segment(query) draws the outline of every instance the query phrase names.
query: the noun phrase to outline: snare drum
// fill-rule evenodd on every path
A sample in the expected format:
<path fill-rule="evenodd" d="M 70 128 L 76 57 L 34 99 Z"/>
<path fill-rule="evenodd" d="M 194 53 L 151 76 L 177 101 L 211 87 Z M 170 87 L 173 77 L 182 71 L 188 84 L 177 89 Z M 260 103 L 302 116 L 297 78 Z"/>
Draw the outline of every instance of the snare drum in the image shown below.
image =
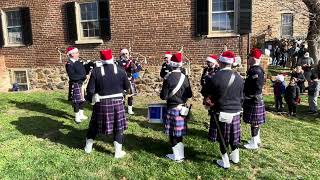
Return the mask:
<path fill-rule="evenodd" d="M 148 119 L 150 123 L 163 123 L 164 119 L 166 115 L 167 109 L 167 105 L 165 103 L 161 103 L 159 104 L 149 104 L 148 107 Z"/>

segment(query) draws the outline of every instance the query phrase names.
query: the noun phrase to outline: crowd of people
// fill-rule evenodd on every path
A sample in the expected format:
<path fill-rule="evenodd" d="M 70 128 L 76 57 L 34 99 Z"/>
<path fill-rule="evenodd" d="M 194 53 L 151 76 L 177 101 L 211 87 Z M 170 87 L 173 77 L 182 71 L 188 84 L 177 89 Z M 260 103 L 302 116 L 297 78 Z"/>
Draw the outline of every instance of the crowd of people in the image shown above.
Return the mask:
<path fill-rule="evenodd" d="M 318 114 L 317 105 L 317 98 L 319 95 L 320 88 L 319 81 L 319 68 L 315 64 L 313 58 L 311 58 L 306 44 L 300 40 L 300 41 L 289 41 L 285 39 L 280 41 L 273 50 L 272 57 L 272 65 L 276 65 L 286 67 L 286 66 L 292 69 L 291 76 L 286 88 L 285 78 L 288 74 L 281 73 L 277 75 L 275 80 L 271 79 L 272 84 L 274 92 L 275 102 L 276 111 L 283 112 L 284 108 L 282 101 L 283 97 L 288 107 L 288 112 L 289 116 L 296 116 L 297 108 L 301 100 L 301 95 L 305 94 L 306 89 L 308 93 L 309 113 L 312 114 Z"/>
<path fill-rule="evenodd" d="M 307 44 L 301 40 L 293 40 L 283 39 L 281 40 L 276 42 L 272 48 L 271 51 L 271 56 L 272 60 L 271 64 L 277 66 L 288 67 L 293 68 L 299 65 L 301 66 L 306 61 L 308 61 L 307 65 L 311 66 L 314 64 L 312 59 L 309 55 L 308 51 Z M 311 68 L 309 67 L 303 67 L 306 68 Z"/>
<path fill-rule="evenodd" d="M 216 161 L 218 166 L 225 168 L 230 168 L 230 161 L 234 163 L 239 163 L 240 159 L 240 153 L 239 149 L 241 133 L 240 122 L 241 117 L 243 117 L 244 122 L 251 125 L 251 139 L 243 146 L 248 149 L 258 149 L 261 143 L 260 132 L 261 126 L 266 122 L 265 113 L 265 108 L 263 100 L 262 91 L 265 73 L 260 65 L 262 54 L 260 50 L 254 48 L 251 51 L 248 63 L 250 65 L 245 80 L 231 67 L 235 62 L 236 57 L 233 51 L 225 51 L 219 56 L 211 55 L 206 58 L 207 65 L 204 69 L 200 82 L 202 86 L 201 92 L 204 98 L 203 104 L 206 108 L 210 117 L 210 127 L 208 131 L 208 140 L 215 142 L 219 142 L 221 154 L 221 159 Z M 125 97 L 128 96 L 128 113 L 133 116 L 132 105 L 132 99 L 134 92 L 133 88 L 135 76 L 134 74 L 140 71 L 142 67 L 131 59 L 128 49 L 121 49 L 119 60 L 114 60 L 111 49 L 100 51 L 100 60 L 93 65 L 84 64 L 79 61 L 79 49 L 71 47 L 67 49 L 68 60 L 66 66 L 67 72 L 69 76 L 71 88 L 70 92 L 75 114 L 75 122 L 80 123 L 82 120 L 88 118 L 83 114 L 84 101 L 90 102 L 93 106 L 92 114 L 86 138 L 86 144 L 84 149 L 86 153 L 91 153 L 95 139 L 98 134 L 113 135 L 113 141 L 115 149 L 114 158 L 123 158 L 127 153 L 121 148 L 124 140 L 124 132 L 128 127 L 127 119 L 125 113 Z M 167 109 L 166 115 L 163 120 L 164 127 L 164 131 L 169 137 L 169 141 L 172 148 L 172 153 L 166 155 L 166 157 L 176 162 L 181 162 L 185 159 L 184 150 L 183 138 L 187 133 L 187 124 L 191 107 L 186 104 L 193 94 L 189 80 L 183 67 L 183 56 L 182 52 L 172 53 L 166 52 L 160 75 L 163 79 L 163 83 L 159 98 L 166 101 Z M 87 74 L 91 74 L 85 93 L 83 86 Z"/>

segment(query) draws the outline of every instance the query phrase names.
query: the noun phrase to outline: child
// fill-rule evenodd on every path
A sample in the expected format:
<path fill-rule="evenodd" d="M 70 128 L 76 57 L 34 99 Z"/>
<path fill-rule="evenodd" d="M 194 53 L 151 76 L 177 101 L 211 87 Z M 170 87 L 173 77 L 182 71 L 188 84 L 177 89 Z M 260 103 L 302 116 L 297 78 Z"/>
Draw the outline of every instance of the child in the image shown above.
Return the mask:
<path fill-rule="evenodd" d="M 296 116 L 296 108 L 297 106 L 300 102 L 300 92 L 299 88 L 296 83 L 296 78 L 292 77 L 291 76 L 290 82 L 285 91 L 285 95 L 284 97 L 286 102 L 288 106 L 289 112 L 289 116 Z"/>
<path fill-rule="evenodd" d="M 283 110 L 283 105 L 282 96 L 284 95 L 285 91 L 285 85 L 284 76 L 281 74 L 280 74 L 276 76 L 276 80 L 274 82 L 271 78 L 270 80 L 272 81 L 275 101 L 276 110 L 279 112 L 282 112 Z"/>
<path fill-rule="evenodd" d="M 319 82 L 318 75 L 314 74 L 312 75 L 311 76 L 311 80 L 310 85 L 308 89 L 308 95 L 309 109 L 309 113 L 312 114 L 316 114 L 317 112 L 317 99 L 319 95 L 320 84 Z"/>
<path fill-rule="evenodd" d="M 304 93 L 305 89 L 305 88 L 304 84 L 306 79 L 305 80 L 304 72 L 305 71 L 303 71 L 301 66 L 297 66 L 293 72 L 292 73 L 292 77 L 295 77 L 297 80 L 297 84 L 300 90 L 300 93 Z"/>

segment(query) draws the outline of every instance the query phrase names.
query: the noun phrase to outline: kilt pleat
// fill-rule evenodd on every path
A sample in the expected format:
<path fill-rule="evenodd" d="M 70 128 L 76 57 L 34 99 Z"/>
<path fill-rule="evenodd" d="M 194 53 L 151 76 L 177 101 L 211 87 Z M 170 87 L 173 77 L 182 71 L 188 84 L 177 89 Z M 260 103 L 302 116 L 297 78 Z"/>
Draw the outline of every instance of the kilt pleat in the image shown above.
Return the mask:
<path fill-rule="evenodd" d="M 225 144 L 239 145 L 240 143 L 241 138 L 240 123 L 240 115 L 235 115 L 231 123 L 226 123 L 218 121 L 218 122 Z M 212 116 L 211 117 L 209 131 L 208 137 L 210 141 L 216 142 L 216 141 L 220 142 L 221 140 L 221 138 L 218 131 L 217 124 Z"/>
<path fill-rule="evenodd" d="M 266 120 L 266 115 L 264 102 L 262 101 L 258 103 L 254 103 L 250 100 L 245 100 L 243 104 L 243 118 L 244 122 L 252 125 L 255 126 L 264 124 Z"/>
<path fill-rule="evenodd" d="M 72 86 L 72 100 L 73 104 L 77 104 L 83 102 L 83 100 L 81 92 L 82 85 L 78 83 L 73 83 Z"/>
<path fill-rule="evenodd" d="M 166 118 L 164 119 L 165 133 L 170 136 L 174 136 L 179 137 L 184 136 L 186 135 L 187 127 L 187 122 L 185 118 L 186 117 L 180 116 L 180 110 L 177 108 L 172 108 L 167 110 Z"/>
<path fill-rule="evenodd" d="M 107 135 L 112 134 L 118 132 L 123 133 L 128 127 L 127 121 L 125 115 L 125 111 L 123 101 L 122 99 L 102 99 L 102 100 L 94 105 L 93 110 L 91 121 L 96 121 L 98 134 L 103 134 Z"/>

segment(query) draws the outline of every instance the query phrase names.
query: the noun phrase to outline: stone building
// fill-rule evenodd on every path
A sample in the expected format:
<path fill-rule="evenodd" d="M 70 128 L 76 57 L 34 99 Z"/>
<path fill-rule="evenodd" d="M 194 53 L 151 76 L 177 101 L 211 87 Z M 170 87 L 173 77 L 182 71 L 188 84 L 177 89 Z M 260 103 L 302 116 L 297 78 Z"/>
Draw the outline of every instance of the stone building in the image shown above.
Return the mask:
<path fill-rule="evenodd" d="M 302 0 L 287 0 L 283 1 L 275 0 L 266 0 L 268 1 L 260 0 L 253 0 L 252 5 L 253 14 L 252 19 L 252 32 L 253 44 L 261 46 L 264 42 L 268 41 L 272 41 L 276 39 L 281 39 L 285 38 L 290 39 L 302 39 L 306 38 L 308 29 L 309 21 L 308 14 L 308 10 Z"/>
<path fill-rule="evenodd" d="M 0 69 L 6 69 L 0 73 L 1 79 L 0 86 L 7 91 L 11 85 L 7 81 L 20 83 L 21 89 L 63 89 L 68 84 L 64 66 L 66 61 L 66 56 L 58 52 L 59 48 L 63 51 L 69 46 L 79 47 L 82 58 L 88 60 L 99 60 L 99 49 L 112 48 L 116 58 L 120 49 L 131 47 L 132 52 L 147 60 L 148 64 L 144 65 L 145 69 L 142 73 L 139 88 L 151 94 L 155 94 L 159 89 L 162 80 L 158 78 L 157 70 L 162 62 L 162 56 L 165 51 L 177 51 L 183 46 L 184 54 L 190 59 L 192 72 L 191 77 L 193 86 L 198 92 L 199 84 L 199 75 L 205 59 L 209 54 L 217 54 L 221 53 L 225 45 L 245 60 L 248 50 L 248 34 L 251 30 L 251 0 L 180 0 L 174 1 L 164 0 L 160 1 L 144 0 L 78 0 L 74 1 L 66 0 L 3 0 L 0 3 L 1 17 L 0 46 Z"/>

